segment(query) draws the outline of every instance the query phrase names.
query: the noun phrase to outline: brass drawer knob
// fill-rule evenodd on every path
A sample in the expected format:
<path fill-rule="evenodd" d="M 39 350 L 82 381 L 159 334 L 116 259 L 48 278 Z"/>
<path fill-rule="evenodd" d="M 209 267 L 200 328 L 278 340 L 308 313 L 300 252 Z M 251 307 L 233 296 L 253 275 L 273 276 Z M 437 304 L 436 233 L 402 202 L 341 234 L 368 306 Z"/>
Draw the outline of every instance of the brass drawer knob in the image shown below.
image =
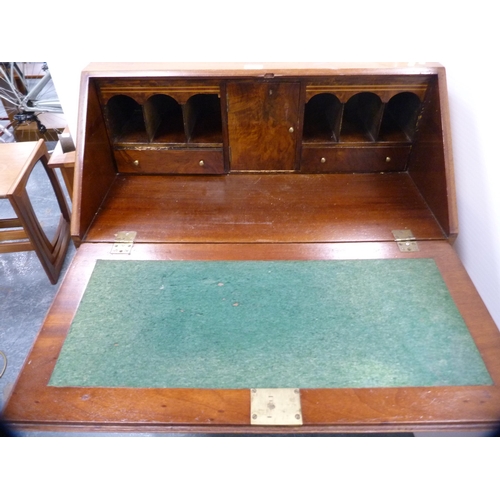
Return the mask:
<path fill-rule="evenodd" d="M 202 167 L 204 166 L 204 161 L 202 160 L 199 161 L 199 166 Z"/>
<path fill-rule="evenodd" d="M 320 160 L 321 163 L 326 163 L 326 158 L 324 157 L 323 156 Z"/>
<path fill-rule="evenodd" d="M 138 160 L 134 160 L 133 163 L 134 166 L 139 166 L 139 161 Z"/>
<path fill-rule="evenodd" d="M 290 127 L 289 130 L 290 133 L 293 133 L 294 132 L 294 128 L 292 127 Z"/>
<path fill-rule="evenodd" d="M 388 156 L 388 158 L 387 156 L 385 160 L 387 163 L 391 162 L 391 157 Z"/>

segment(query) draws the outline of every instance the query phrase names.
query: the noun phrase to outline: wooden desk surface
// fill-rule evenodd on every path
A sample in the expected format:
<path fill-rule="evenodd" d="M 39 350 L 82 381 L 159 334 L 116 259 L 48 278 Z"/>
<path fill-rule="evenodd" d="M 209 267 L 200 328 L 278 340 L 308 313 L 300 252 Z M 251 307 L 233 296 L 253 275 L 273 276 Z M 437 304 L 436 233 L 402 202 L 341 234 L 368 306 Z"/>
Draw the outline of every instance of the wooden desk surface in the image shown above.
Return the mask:
<path fill-rule="evenodd" d="M 500 417 L 500 334 L 451 246 L 443 241 L 421 241 L 418 254 L 400 253 L 395 243 L 273 244 L 135 244 L 130 256 L 110 255 L 111 244 L 85 244 L 81 246 L 53 305 L 10 399 L 6 404 L 4 417 L 19 428 L 45 430 L 89 430 L 143 432 L 317 433 L 322 432 L 397 432 L 479 430 L 495 429 Z M 165 259 L 220 260 L 415 258 L 434 258 L 453 298 L 480 352 L 494 382 L 492 386 L 436 387 L 342 389 L 303 389 L 301 393 L 304 425 L 300 427 L 263 427 L 250 425 L 250 390 L 84 388 L 47 386 L 61 348 L 97 258 L 122 259 Z"/>
<path fill-rule="evenodd" d="M 96 215 L 85 240 L 91 242 L 113 242 L 118 231 L 137 231 L 136 242 L 147 243 L 194 243 L 215 242 L 236 243 L 372 241 L 393 241 L 392 229 L 411 228 L 416 239 L 444 239 L 443 231 L 406 173 L 391 174 L 337 175 L 309 174 L 237 174 L 225 176 L 165 176 L 117 175 L 109 194 Z"/>

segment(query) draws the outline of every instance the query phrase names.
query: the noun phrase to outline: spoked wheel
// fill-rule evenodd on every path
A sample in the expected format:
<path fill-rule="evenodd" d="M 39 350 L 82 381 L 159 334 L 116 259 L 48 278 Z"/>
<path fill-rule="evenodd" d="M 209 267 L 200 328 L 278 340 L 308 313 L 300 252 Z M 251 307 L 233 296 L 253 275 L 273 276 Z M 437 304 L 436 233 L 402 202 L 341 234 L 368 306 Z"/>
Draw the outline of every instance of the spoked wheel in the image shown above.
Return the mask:
<path fill-rule="evenodd" d="M 58 97 L 49 71 L 45 63 L 0 62 L 0 142 L 15 142 L 33 141 L 43 138 L 47 141 L 57 141 L 57 136 L 64 130 L 66 123 Z"/>

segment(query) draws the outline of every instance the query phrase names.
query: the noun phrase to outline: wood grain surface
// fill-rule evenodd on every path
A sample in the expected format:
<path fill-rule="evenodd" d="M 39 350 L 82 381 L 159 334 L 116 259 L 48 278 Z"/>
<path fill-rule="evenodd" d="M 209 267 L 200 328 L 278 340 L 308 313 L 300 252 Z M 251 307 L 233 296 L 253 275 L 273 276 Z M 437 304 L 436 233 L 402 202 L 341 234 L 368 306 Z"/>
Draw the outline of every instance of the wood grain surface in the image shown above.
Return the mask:
<path fill-rule="evenodd" d="M 392 230 L 410 228 L 417 239 L 443 239 L 445 235 L 409 177 L 406 173 L 353 175 L 349 174 L 242 174 L 223 176 L 117 176 L 85 239 L 90 242 L 111 242 L 118 231 L 137 231 L 137 242 L 241 242 L 326 242 L 349 241 L 384 241 L 393 240 Z"/>
<path fill-rule="evenodd" d="M 285 82 L 260 83 L 248 82 L 229 82 L 227 86 L 228 108 L 228 133 L 231 146 L 230 153 L 230 163 L 232 171 L 250 170 L 294 170 L 296 162 L 296 146 L 299 135 L 299 102 L 300 84 Z"/>

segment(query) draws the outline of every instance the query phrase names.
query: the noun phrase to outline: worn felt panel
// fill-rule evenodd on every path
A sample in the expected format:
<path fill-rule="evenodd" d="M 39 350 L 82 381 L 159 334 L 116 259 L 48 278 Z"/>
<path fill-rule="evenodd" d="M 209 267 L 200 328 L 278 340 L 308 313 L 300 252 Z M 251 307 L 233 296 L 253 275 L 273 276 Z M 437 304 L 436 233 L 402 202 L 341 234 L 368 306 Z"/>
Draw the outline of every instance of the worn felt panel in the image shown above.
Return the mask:
<path fill-rule="evenodd" d="M 492 384 L 489 374 L 433 260 L 429 259 L 395 259 L 390 260 L 302 261 L 98 261 L 57 362 L 50 384 L 56 386 L 237 388 L 265 387 L 337 388 Z"/>

